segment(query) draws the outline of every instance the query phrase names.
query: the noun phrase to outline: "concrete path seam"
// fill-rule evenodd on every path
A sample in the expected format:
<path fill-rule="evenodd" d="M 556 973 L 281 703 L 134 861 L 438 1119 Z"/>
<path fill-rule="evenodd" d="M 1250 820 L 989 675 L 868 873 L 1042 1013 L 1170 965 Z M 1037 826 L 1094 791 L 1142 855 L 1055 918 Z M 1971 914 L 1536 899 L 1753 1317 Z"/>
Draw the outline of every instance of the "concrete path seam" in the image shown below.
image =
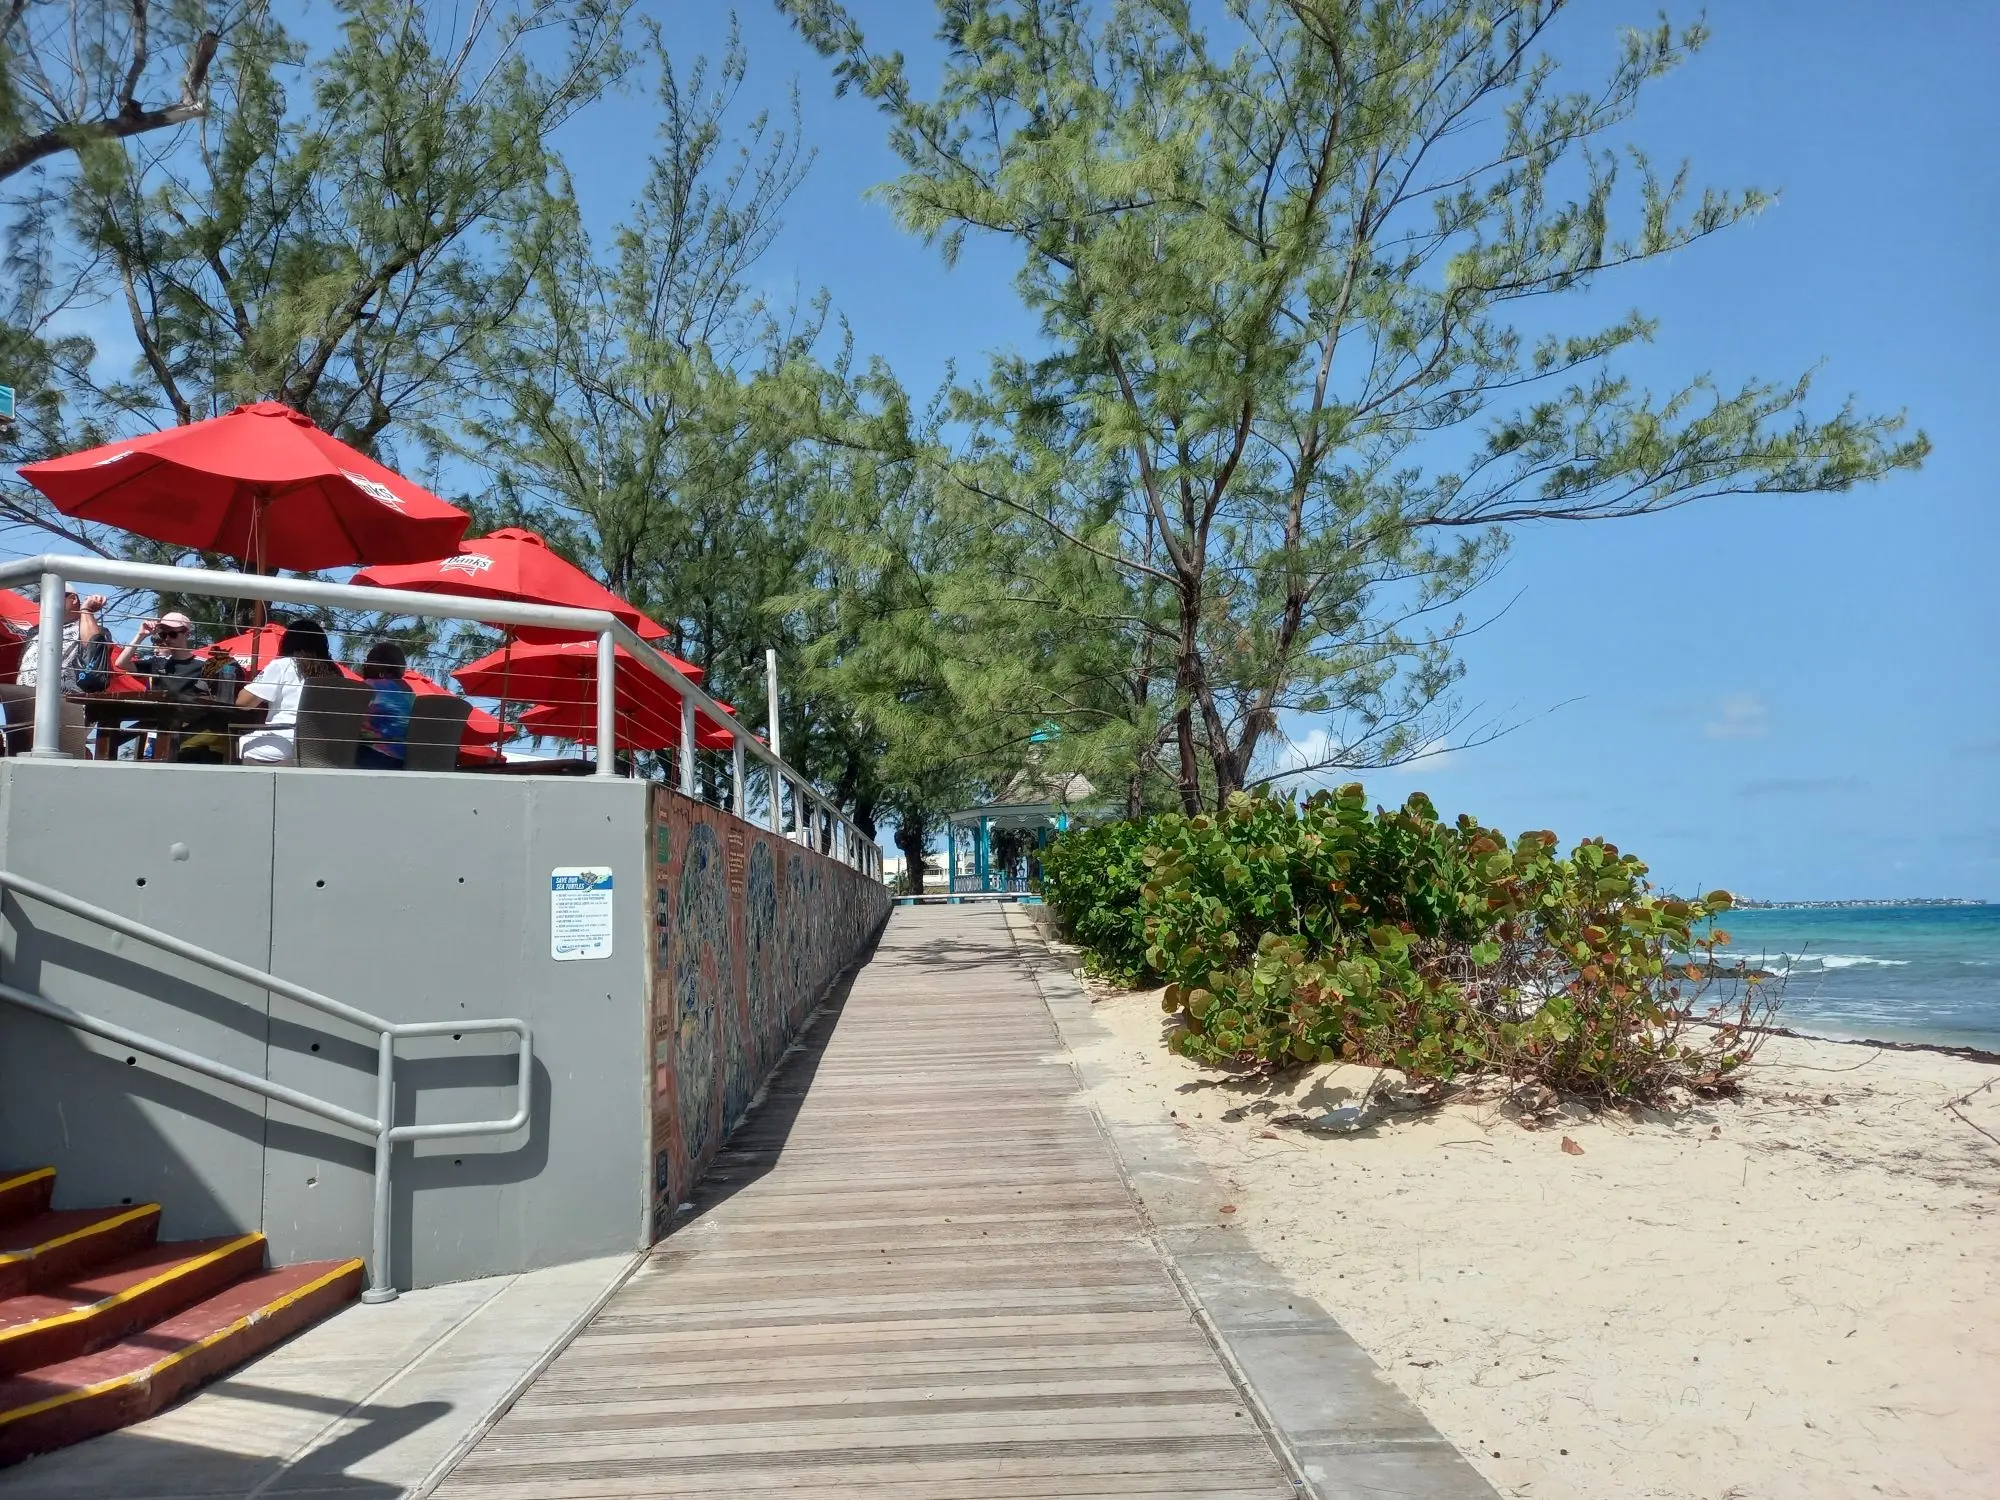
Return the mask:
<path fill-rule="evenodd" d="M 1006 923 L 1018 953 L 1024 957 L 1023 967 L 1049 1015 L 1051 1025 L 1062 1044 L 1080 1093 L 1137 1215 L 1147 1241 L 1279 1461 L 1296 1494 L 1309 1500 L 1314 1492 L 1303 1465 L 1191 1284 L 1159 1235 L 1145 1203 L 1129 1173 L 1124 1156 L 1077 1063 L 1071 1043 L 1050 1000 L 1041 967 L 1027 955 L 1037 949 L 1047 952 L 1037 933 L 1021 930 L 1026 919 L 1013 910 L 1005 911 Z"/>
<path fill-rule="evenodd" d="M 1308 1310 L 1298 1318 L 1301 1332 L 1350 1347 L 1412 1419 L 1416 1430 L 1401 1438 L 1381 1430 L 1361 1440 L 1314 1434 L 1310 1457 L 1265 1396 L 1255 1373 L 1232 1346 L 1231 1336 L 1185 1268 L 1135 1178 L 1118 1130 L 1102 1113 L 1076 1051 L 1084 1039 L 1067 1026 L 1052 989 L 1088 1014 L 1090 998 L 1026 913 L 1017 908 L 1006 912 L 1006 925 L 1020 959 L 1036 988 L 1152 1244 L 1299 1492 L 1310 1500 L 1345 1500 L 1361 1496 L 1407 1495 L 1410 1500 L 1500 1500 L 1495 1490 L 1347 1336 L 1315 1300 L 1300 1291 L 1290 1295 Z M 1234 1239 L 1222 1257 L 1206 1253 L 1201 1260 L 1223 1259 L 1243 1272 L 1238 1279 L 1245 1287 L 1274 1278 L 1290 1288 L 1290 1280 L 1253 1248 Z M 1205 1185 L 1214 1183 L 1209 1168 L 1182 1145 L 1168 1143 L 1157 1152 L 1174 1160 L 1176 1176 Z M 1353 1472 L 1332 1473 L 1324 1459 L 1349 1459 L 1339 1467 Z M 1399 1453 L 1416 1466 L 1413 1470 L 1395 1457 Z"/>
<path fill-rule="evenodd" d="M 590 1325 L 649 1256 L 650 1250 L 634 1252 L 624 1267 L 571 1323 L 563 1330 L 415 1486 L 406 1492 L 406 1500 L 424 1500 L 447 1478 L 560 1355 Z"/>
<path fill-rule="evenodd" d="M 515 1278 L 510 1278 L 475 1306 L 437 1341 L 421 1348 L 354 1402 L 340 1415 L 330 1419 L 308 1439 L 282 1458 L 278 1468 L 249 1491 L 242 1500 L 260 1500 L 275 1484 L 284 1479 L 335 1432 L 370 1407 L 421 1363 L 456 1336 L 459 1331 L 513 1284 Z M 346 1310 L 348 1316 L 367 1316 L 367 1308 L 357 1302 Z"/>

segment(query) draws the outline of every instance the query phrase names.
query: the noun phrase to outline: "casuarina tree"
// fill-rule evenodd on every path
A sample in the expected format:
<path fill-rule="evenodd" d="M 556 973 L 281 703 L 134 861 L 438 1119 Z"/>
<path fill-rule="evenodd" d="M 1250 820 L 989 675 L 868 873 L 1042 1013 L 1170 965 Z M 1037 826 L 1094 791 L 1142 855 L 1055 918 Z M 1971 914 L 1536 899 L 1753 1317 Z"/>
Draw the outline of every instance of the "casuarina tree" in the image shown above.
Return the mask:
<path fill-rule="evenodd" d="M 1807 377 L 1690 380 L 1664 392 L 1642 388 L 1620 363 L 1656 326 L 1638 311 L 1609 319 L 1580 297 L 1614 272 L 1698 244 L 1766 208 L 1766 193 L 1694 188 L 1685 164 L 1661 165 L 1618 139 L 1647 85 L 1679 67 L 1705 40 L 1701 25 L 1624 31 L 1608 71 L 1573 86 L 1548 49 L 1565 0 L 1147 0 L 940 0 L 943 83 L 924 98 L 896 52 L 876 50 L 837 0 L 779 0 L 804 36 L 834 60 L 838 79 L 880 104 L 905 171 L 880 191 L 903 224 L 954 257 L 968 236 L 999 237 L 1019 252 L 1018 292 L 1041 323 L 1038 349 L 996 359 L 985 382 L 963 394 L 951 475 L 996 518 L 1116 571 L 1130 593 L 1135 682 L 1162 687 L 1160 752 L 1190 812 L 1270 774 L 1286 718 L 1303 714 L 1325 728 L 1322 767 L 1404 759 L 1454 726 L 1460 600 L 1489 573 L 1513 522 L 1641 516 L 1711 496 L 1837 491 L 1920 462 L 1928 445 L 1898 418 L 1818 406 Z"/>

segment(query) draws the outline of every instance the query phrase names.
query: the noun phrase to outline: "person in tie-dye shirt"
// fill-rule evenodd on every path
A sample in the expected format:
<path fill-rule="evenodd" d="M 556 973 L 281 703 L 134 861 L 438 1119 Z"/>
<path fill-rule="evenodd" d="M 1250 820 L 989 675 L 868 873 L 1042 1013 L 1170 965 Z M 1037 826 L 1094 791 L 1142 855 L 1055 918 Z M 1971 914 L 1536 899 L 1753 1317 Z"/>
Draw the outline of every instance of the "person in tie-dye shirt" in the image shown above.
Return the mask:
<path fill-rule="evenodd" d="M 372 688 L 372 700 L 364 722 L 362 740 L 356 758 L 357 768 L 401 770 L 406 762 L 408 730 L 414 693 L 404 680 L 406 657 L 399 646 L 386 640 L 372 647 L 361 670 L 361 677 Z"/>

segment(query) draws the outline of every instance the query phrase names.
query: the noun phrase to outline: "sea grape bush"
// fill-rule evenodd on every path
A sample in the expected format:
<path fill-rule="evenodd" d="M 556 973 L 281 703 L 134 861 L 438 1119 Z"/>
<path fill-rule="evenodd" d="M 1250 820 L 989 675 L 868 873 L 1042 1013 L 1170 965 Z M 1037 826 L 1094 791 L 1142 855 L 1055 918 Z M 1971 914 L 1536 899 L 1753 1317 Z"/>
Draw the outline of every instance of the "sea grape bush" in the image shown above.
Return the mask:
<path fill-rule="evenodd" d="M 1140 891 L 1150 875 L 1145 860 L 1152 824 L 1122 822 L 1073 831 L 1063 834 L 1042 860 L 1042 891 L 1046 902 L 1060 916 L 1070 937 L 1086 952 L 1092 970 L 1125 984 L 1139 983 L 1148 972 L 1146 918 L 1140 903 Z"/>
<path fill-rule="evenodd" d="M 1711 921 L 1733 903 L 1723 890 L 1686 900 L 1653 889 L 1644 862 L 1598 839 L 1559 855 L 1555 834 L 1535 831 L 1510 839 L 1466 816 L 1445 824 L 1421 793 L 1397 809 L 1371 810 L 1359 785 L 1305 799 L 1237 794 L 1222 812 L 1072 830 L 1044 857 L 1044 897 L 1098 971 L 1127 982 L 1163 981 L 1174 1049 L 1201 1061 L 1282 1064 L 1343 1059 L 1398 1068 L 1417 1084 L 1442 1084 L 1466 1073 L 1493 1072 L 1603 1099 L 1656 1099 L 1675 1086 L 1723 1092 L 1754 1049 L 1755 976 L 1748 977 L 1723 1025 L 1695 1026 L 1695 1005 L 1715 982 L 1714 947 L 1729 940 Z"/>

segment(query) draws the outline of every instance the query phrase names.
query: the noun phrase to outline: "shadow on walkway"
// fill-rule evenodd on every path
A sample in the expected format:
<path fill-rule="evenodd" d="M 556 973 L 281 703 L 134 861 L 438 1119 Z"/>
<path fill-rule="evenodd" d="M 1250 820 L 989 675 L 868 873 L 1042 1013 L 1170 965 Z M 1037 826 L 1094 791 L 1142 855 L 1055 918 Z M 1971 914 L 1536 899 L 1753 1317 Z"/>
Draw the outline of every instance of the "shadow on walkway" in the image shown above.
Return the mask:
<path fill-rule="evenodd" d="M 229 1398 L 228 1430 L 215 1430 L 213 1445 L 196 1440 L 209 1434 L 191 1430 L 170 1438 L 142 1429 L 122 1430 L 0 1471 L 0 1500 L 216 1500 L 280 1500 L 287 1496 L 340 1496 L 342 1500 L 392 1500 L 407 1493 L 404 1487 L 351 1474 L 349 1469 L 450 1414 L 450 1403 L 426 1400 L 403 1406 L 361 1405 L 238 1381 L 205 1388 L 211 1410 L 217 1394 Z M 317 1412 L 329 1425 L 338 1421 L 356 1424 L 311 1451 L 289 1457 L 256 1452 L 262 1425 L 256 1406 Z M 154 1424 L 186 1429 L 187 1401 L 153 1419 Z"/>

